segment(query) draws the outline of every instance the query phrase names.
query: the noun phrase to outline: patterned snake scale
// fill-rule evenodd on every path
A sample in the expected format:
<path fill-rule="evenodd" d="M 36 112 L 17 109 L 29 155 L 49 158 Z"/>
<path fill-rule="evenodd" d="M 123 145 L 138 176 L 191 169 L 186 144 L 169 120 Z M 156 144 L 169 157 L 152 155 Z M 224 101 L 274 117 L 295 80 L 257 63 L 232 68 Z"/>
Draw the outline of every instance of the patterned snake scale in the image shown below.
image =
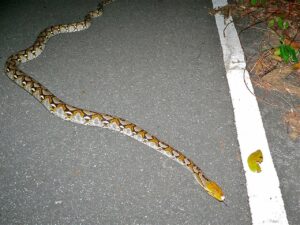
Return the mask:
<path fill-rule="evenodd" d="M 80 124 L 107 128 L 119 132 L 137 140 L 138 141 L 145 144 L 179 163 L 192 172 L 198 183 L 206 190 L 208 194 L 212 196 L 219 201 L 223 202 L 225 198 L 222 189 L 214 182 L 208 179 L 197 165 L 180 152 L 169 145 L 161 141 L 157 138 L 136 125 L 124 119 L 114 116 L 82 109 L 67 104 L 54 95 L 45 87 L 20 69 L 17 67 L 22 63 L 24 63 L 36 58 L 42 53 L 48 40 L 52 37 L 58 34 L 75 32 L 84 30 L 90 27 L 92 19 L 101 16 L 103 13 L 103 7 L 111 2 L 112 0 L 100 2 L 96 10 L 89 12 L 82 21 L 68 24 L 56 25 L 48 27 L 39 34 L 33 45 L 10 56 L 7 60 L 5 66 L 5 72 L 9 78 L 36 98 L 41 103 L 53 114 L 65 120 Z"/>

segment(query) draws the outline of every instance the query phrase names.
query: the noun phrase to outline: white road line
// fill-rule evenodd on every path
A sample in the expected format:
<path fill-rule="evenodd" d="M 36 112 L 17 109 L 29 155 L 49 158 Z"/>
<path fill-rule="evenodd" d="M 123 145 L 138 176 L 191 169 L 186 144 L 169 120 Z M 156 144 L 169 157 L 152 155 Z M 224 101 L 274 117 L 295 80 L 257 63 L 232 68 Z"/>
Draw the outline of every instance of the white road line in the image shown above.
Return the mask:
<path fill-rule="evenodd" d="M 217 14 L 215 17 L 223 51 L 223 55 L 227 77 L 233 106 L 238 139 L 247 183 L 247 188 L 253 225 L 268 224 L 277 224 L 288 225 L 288 222 L 279 185 L 279 180 L 273 163 L 268 144 L 260 113 L 256 99 L 249 91 L 245 85 L 245 81 L 249 89 L 254 93 L 252 85 L 249 76 L 248 71 L 244 71 L 245 65 L 244 54 L 235 28 L 233 23 L 227 26 L 224 37 L 223 32 L 226 25 L 223 16 Z M 254 173 L 249 170 L 247 163 L 248 156 L 257 149 L 261 149 L 265 160 L 261 163 L 262 173 Z M 223 6 L 227 4 L 227 0 L 213 0 L 213 7 Z M 232 17 L 227 19 L 231 21 Z"/>

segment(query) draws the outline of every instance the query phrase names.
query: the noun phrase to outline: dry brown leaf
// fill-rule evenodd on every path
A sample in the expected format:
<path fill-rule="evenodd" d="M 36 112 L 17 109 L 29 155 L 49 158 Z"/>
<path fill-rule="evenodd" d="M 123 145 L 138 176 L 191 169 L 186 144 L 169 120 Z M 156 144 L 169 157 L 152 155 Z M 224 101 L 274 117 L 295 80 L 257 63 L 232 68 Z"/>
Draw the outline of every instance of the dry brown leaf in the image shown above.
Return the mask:
<path fill-rule="evenodd" d="M 285 93 L 287 93 L 298 96 L 300 99 L 300 87 L 289 83 L 289 82 L 284 79 L 291 74 L 294 70 L 293 66 L 287 66 L 285 67 L 284 67 L 272 70 L 272 71 L 263 77 L 261 78 L 262 82 L 264 82 L 268 83 L 272 88 L 271 89 Z"/>
<path fill-rule="evenodd" d="M 290 45 L 292 47 L 296 50 L 298 50 L 300 47 L 300 42 L 293 41 L 286 39 L 285 38 L 284 42 L 286 45 Z"/>
<path fill-rule="evenodd" d="M 285 114 L 283 118 L 284 122 L 287 123 L 287 124 L 289 128 L 289 135 L 293 141 L 300 137 L 300 115 L 299 110 L 300 112 L 300 106 L 298 106 L 298 111 L 294 110 L 292 110 Z"/>
<path fill-rule="evenodd" d="M 293 65 L 294 69 L 299 70 L 300 68 L 300 62 L 297 63 Z"/>

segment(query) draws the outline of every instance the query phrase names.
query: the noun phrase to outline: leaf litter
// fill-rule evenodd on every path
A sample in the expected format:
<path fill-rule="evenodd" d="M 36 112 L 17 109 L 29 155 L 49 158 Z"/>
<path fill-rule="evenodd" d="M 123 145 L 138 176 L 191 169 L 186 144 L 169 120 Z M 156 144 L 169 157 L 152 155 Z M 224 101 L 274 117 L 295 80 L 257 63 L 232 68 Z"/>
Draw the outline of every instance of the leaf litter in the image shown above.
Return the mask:
<path fill-rule="evenodd" d="M 299 100 L 300 98 L 300 42 L 300 0 L 246 0 L 244 1 L 237 1 L 231 4 L 213 9 L 209 12 L 212 16 L 218 13 L 223 14 L 226 19 L 231 16 L 235 19 L 235 24 L 240 25 L 241 20 L 243 25 L 239 32 L 239 35 L 246 30 L 252 29 L 258 30 L 263 32 L 263 38 L 259 45 L 259 49 L 255 56 L 247 59 L 247 68 L 251 75 L 251 79 L 256 86 L 266 91 L 290 96 Z M 279 97 L 289 106 L 284 108 L 286 112 L 283 116 L 283 121 L 287 124 L 289 135 L 292 140 L 296 140 L 300 138 L 300 105 L 295 106 L 293 102 L 289 102 L 283 97 Z M 258 100 L 262 100 L 267 103 L 273 106 L 279 106 L 279 104 L 270 103 L 264 98 L 257 96 Z"/>

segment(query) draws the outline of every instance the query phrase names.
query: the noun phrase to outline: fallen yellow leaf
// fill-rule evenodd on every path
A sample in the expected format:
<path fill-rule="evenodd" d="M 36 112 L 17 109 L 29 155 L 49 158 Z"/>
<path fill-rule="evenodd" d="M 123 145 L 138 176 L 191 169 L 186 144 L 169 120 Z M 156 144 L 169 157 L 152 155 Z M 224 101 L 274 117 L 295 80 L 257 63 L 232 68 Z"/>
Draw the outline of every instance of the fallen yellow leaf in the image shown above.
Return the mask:
<path fill-rule="evenodd" d="M 263 156 L 261 150 L 258 150 L 249 155 L 247 162 L 248 162 L 248 165 L 251 171 L 254 172 L 260 173 L 261 172 L 261 168 L 259 164 L 263 161 Z"/>

